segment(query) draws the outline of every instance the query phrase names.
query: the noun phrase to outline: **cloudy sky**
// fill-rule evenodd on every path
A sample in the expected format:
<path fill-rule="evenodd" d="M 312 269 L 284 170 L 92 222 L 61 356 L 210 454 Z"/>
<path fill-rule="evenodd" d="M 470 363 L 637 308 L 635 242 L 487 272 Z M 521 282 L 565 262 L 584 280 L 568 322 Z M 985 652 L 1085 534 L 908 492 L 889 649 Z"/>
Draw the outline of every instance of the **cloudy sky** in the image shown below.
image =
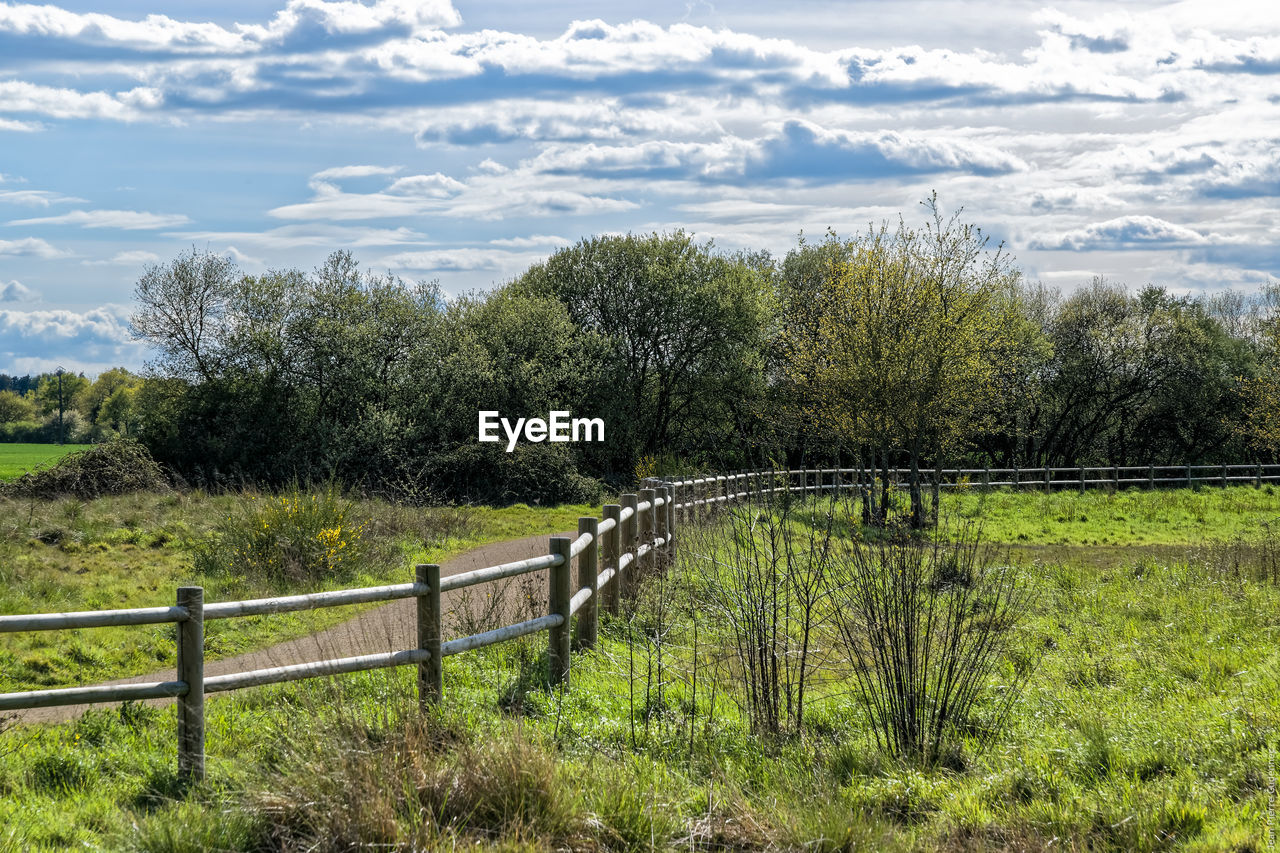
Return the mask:
<path fill-rule="evenodd" d="M 1010 248 L 1029 277 L 1070 290 L 1098 273 L 1137 286 L 1153 281 L 1179 291 L 1254 289 L 1280 269 L 1280 10 L 1268 2 L 903 2 L 896 0 L 765 2 L 442 0 L 189 0 L 180 4 L 141 0 L 67 1 L 58 6 L 0 3 L 0 372 L 142 366 L 146 356 L 127 329 L 132 289 L 142 270 L 192 247 L 230 255 L 248 274 L 281 267 L 315 268 L 332 249 L 350 248 L 365 267 L 411 279 L 438 279 L 449 293 L 490 286 L 587 234 L 684 228 L 724 249 L 765 248 L 783 255 L 800 234 L 849 233 L 900 213 L 919 221 L 919 201 L 931 191 Z"/>

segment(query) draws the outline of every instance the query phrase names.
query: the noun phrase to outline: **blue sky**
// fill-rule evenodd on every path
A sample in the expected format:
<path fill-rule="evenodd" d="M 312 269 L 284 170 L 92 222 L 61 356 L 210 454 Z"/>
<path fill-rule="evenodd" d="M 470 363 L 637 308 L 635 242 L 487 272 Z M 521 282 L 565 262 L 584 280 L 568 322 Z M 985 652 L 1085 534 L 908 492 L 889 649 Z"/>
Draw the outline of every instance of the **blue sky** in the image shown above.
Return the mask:
<path fill-rule="evenodd" d="M 1068 290 L 1099 274 L 1135 286 L 1157 282 L 1181 293 L 1254 288 L 1280 273 L 1280 10 L 1264 2 L 1103 3 L 817 2 L 471 2 L 440 0 L 301 0 L 162 3 L 69 1 L 57 6 L 0 3 L 0 372 L 142 366 L 147 355 L 128 330 L 131 292 L 142 270 L 192 247 L 230 255 L 247 274 L 288 267 L 312 269 L 333 249 L 350 249 L 365 267 L 415 280 L 436 278 L 450 294 L 503 282 L 556 249 L 593 233 L 685 229 L 725 249 L 764 248 L 783 255 L 801 233 L 852 232 L 900 213 L 919 220 L 918 202 L 931 191 L 1010 248 L 1028 277 Z"/>

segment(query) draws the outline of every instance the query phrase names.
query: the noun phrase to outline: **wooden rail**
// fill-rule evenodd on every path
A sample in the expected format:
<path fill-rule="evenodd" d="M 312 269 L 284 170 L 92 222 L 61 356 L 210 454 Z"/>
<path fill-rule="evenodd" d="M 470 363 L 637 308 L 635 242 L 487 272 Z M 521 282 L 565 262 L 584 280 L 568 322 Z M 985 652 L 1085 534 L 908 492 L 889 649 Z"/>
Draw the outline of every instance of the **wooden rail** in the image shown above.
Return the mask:
<path fill-rule="evenodd" d="M 632 567 L 675 557 L 673 487 L 665 485 L 645 489 L 640 501 L 634 493 L 622 496 L 622 505 L 605 505 L 602 519 L 581 517 L 578 538 L 551 537 L 546 555 L 474 570 L 442 579 L 438 565 L 418 565 L 411 583 L 205 604 L 202 587 L 180 587 L 175 606 L 82 612 L 0 616 L 0 633 L 176 623 L 177 678 L 172 681 L 141 684 L 87 686 L 0 694 L 0 711 L 163 698 L 178 699 L 178 768 L 181 779 L 192 781 L 204 778 L 204 696 L 210 694 L 316 677 L 408 665 L 417 665 L 419 702 L 438 702 L 442 695 L 442 661 L 446 657 L 536 633 L 547 631 L 551 682 L 568 684 L 571 646 L 584 650 L 594 647 L 598 634 L 598 596 L 606 589 L 609 610 L 617 611 L 617 588 Z M 406 599 L 417 599 L 417 648 L 204 677 L 204 625 L 205 621 Z M 548 614 L 478 634 L 443 642 L 441 593 L 533 572 L 549 568 Z M 570 565 L 577 559 L 576 589 Z"/>
<path fill-rule="evenodd" d="M 844 468 L 747 471 L 678 480 L 648 479 L 639 494 L 623 494 L 619 504 L 604 505 L 601 518 L 581 517 L 576 538 L 551 537 L 546 555 L 479 569 L 442 579 L 438 565 L 418 565 L 410 583 L 238 601 L 204 603 L 202 587 L 180 587 L 174 606 L 97 611 L 0 616 L 0 633 L 173 623 L 176 627 L 176 680 L 156 683 L 90 686 L 0 694 L 0 712 L 43 707 L 165 698 L 178 700 L 178 770 L 184 780 L 198 780 L 204 776 L 204 694 L 337 674 L 409 665 L 416 665 L 419 701 L 425 705 L 442 698 L 442 660 L 447 657 L 546 630 L 552 683 L 568 685 L 572 649 L 589 650 L 597 641 L 600 596 L 609 612 L 616 614 L 621 588 L 629 588 L 637 569 L 648 570 L 674 560 L 680 525 L 727 502 L 782 492 L 825 493 L 880 487 L 882 472 Z M 213 620 L 405 599 L 417 599 L 417 648 L 204 677 L 204 622 Z M 921 470 L 923 480 L 935 488 L 1029 488 L 1159 486 L 1280 482 L 1280 465 L 1187 465 L 1173 466 Z M 443 642 L 441 593 L 549 568 L 548 614 L 519 623 Z M 905 469 L 890 469 L 889 486 L 902 487 Z M 576 558 L 578 571 L 576 581 L 570 567 Z"/>

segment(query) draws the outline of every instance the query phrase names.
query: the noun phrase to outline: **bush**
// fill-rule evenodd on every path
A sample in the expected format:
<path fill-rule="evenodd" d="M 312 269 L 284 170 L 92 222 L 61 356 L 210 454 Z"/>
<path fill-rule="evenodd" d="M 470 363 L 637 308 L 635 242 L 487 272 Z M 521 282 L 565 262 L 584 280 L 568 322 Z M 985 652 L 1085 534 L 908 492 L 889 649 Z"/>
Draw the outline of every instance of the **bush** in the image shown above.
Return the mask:
<path fill-rule="evenodd" d="M 85 499 L 143 491 L 167 491 L 170 487 L 169 480 L 144 446 L 130 439 L 116 439 L 63 457 L 51 466 L 38 468 L 23 475 L 5 487 L 4 491 L 11 495 L 40 498 L 69 496 Z"/>
<path fill-rule="evenodd" d="M 323 490 L 308 494 L 294 487 L 275 497 L 248 495 L 232 513 L 217 526 L 211 539 L 196 550 L 196 567 L 204 572 L 238 575 L 275 582 L 286 581 L 315 581 L 350 575 L 365 555 L 364 525 L 352 521 L 353 505 L 342 497 L 336 486 L 331 485 Z"/>
<path fill-rule="evenodd" d="M 599 502 L 603 495 L 603 486 L 599 481 L 579 473 L 568 453 L 557 447 L 544 444 L 519 445 L 510 454 L 498 445 L 470 443 L 434 457 L 427 463 L 423 473 L 426 486 L 437 500 L 503 505 L 518 503 L 554 505 L 567 503 L 588 504 Z"/>
<path fill-rule="evenodd" d="M 1032 602 L 1027 586 L 1016 568 L 995 562 L 990 551 L 980 546 L 978 535 L 966 527 L 953 545 L 926 541 L 898 532 L 877 542 L 849 545 L 836 553 L 827 577 L 841 641 L 851 666 L 866 715 L 879 744 L 895 755 L 930 764 L 946 762 L 958 754 L 958 736 L 970 730 L 982 744 L 997 733 L 1031 668 L 1014 673 L 985 730 L 977 728 L 972 711 L 989 690 L 989 679 L 1013 644 L 1014 631 Z"/>

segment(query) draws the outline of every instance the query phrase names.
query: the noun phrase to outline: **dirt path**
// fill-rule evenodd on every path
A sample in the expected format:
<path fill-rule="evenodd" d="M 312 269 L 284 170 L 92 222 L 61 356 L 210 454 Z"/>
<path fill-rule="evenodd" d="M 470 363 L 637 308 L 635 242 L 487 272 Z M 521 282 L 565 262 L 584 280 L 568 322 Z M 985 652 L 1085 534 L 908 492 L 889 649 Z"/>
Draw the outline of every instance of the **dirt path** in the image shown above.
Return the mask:
<path fill-rule="evenodd" d="M 416 601 L 404 598 L 373 608 L 352 619 L 322 631 L 260 650 L 217 660 L 206 660 L 205 675 L 211 676 L 328 659 L 412 648 L 416 646 Z M 545 607 L 547 581 L 545 569 L 505 583 L 480 585 L 443 594 L 446 639 L 459 634 L 458 625 L 465 624 L 468 613 L 473 619 L 482 619 L 489 606 L 487 596 L 496 591 L 503 595 L 494 615 L 511 615 L 521 609 L 524 587 Z M 538 535 L 483 546 L 464 553 L 442 564 L 440 573 L 444 577 L 547 553 L 548 535 Z M 70 705 L 13 712 L 14 721 L 21 723 L 60 722 L 78 717 L 94 705 Z M 114 685 L 176 680 L 174 667 L 132 677 L 102 683 Z M 155 706 L 170 703 L 172 698 L 149 701 Z M 215 694 L 208 701 L 216 701 L 219 696 L 228 694 Z"/>

